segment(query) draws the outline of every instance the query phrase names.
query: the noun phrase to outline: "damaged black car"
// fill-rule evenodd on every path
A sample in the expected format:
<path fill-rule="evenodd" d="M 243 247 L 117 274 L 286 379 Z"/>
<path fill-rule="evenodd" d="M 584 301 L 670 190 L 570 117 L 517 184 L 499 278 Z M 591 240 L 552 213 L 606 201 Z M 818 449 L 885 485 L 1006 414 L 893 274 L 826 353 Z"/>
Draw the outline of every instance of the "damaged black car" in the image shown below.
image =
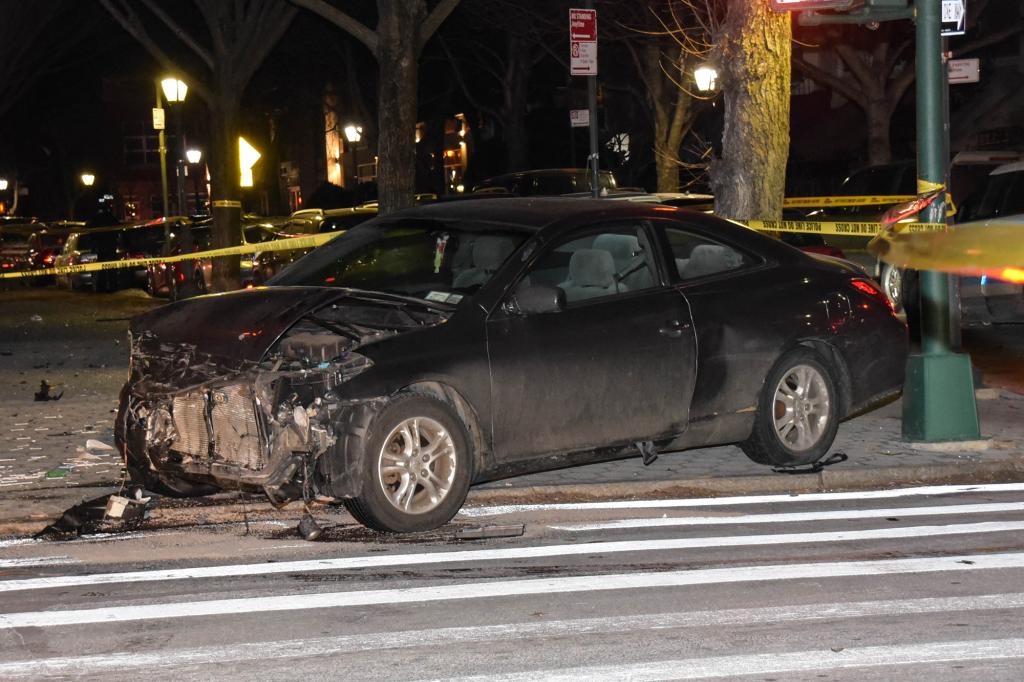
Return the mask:
<path fill-rule="evenodd" d="M 817 462 L 827 454 L 841 420 L 898 393 L 903 383 L 907 333 L 878 287 L 853 264 L 805 253 L 734 223 L 669 207 L 572 199 L 508 198 L 430 205 L 374 219 L 306 255 L 261 288 L 173 303 L 140 316 L 131 322 L 131 376 L 122 390 L 115 432 L 132 479 L 159 493 L 187 496 L 232 489 L 264 491 L 273 503 L 326 498 L 342 502 L 359 522 L 384 532 L 422 531 L 442 526 L 460 509 L 471 485 L 505 477 L 599 461 L 733 443 L 755 462 L 779 467 Z"/>

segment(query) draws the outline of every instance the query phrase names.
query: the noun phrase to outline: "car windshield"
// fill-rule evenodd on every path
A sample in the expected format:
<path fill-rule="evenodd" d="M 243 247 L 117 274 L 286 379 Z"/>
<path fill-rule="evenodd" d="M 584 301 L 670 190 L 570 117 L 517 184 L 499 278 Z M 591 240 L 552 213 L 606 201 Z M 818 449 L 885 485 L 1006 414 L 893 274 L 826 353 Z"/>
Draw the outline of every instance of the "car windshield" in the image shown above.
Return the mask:
<path fill-rule="evenodd" d="M 468 226 L 456 223 L 427 220 L 400 220 L 366 225 L 355 228 L 299 260 L 270 281 L 270 285 L 294 285 L 347 287 L 392 293 L 453 305 L 482 287 L 528 236 L 529 232 L 515 226 L 501 224 Z"/>

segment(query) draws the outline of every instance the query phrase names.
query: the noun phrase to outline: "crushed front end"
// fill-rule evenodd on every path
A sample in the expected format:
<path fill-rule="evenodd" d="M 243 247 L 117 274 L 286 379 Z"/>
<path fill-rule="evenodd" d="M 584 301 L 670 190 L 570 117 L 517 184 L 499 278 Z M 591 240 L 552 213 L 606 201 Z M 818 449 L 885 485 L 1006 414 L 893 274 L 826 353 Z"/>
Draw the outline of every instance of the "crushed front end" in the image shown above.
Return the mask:
<path fill-rule="evenodd" d="M 346 400 L 338 389 L 348 380 L 372 367 L 372 362 L 355 350 L 361 346 L 422 324 L 405 313 L 397 318 L 395 309 L 360 306 L 361 315 L 372 317 L 372 325 L 351 323 L 351 306 L 334 304 L 304 314 L 281 334 L 273 334 L 270 347 L 257 359 L 203 351 L 202 344 L 166 340 L 150 330 L 132 330 L 130 378 L 122 391 L 115 431 L 132 478 L 159 492 L 184 495 L 205 494 L 215 489 L 264 491 L 273 503 L 317 497 L 349 497 L 358 493 L 362 482 L 355 472 L 345 429 L 358 420 L 352 415 L 374 409 L 375 399 Z M 267 328 L 238 332 L 238 344 L 245 345 L 248 335 L 262 336 Z"/>

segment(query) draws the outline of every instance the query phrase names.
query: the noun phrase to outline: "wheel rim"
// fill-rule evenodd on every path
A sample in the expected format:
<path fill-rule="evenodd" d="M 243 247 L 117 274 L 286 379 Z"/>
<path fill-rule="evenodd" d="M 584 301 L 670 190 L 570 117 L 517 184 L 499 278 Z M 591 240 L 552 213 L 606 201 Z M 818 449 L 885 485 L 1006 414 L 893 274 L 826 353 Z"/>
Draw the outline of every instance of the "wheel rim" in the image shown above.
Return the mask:
<path fill-rule="evenodd" d="M 378 456 L 378 481 L 387 500 L 400 512 L 412 514 L 422 514 L 436 509 L 448 494 L 455 476 L 457 463 L 455 446 L 451 436 L 443 426 L 432 419 L 424 417 L 412 417 L 401 422 L 389 433 Z"/>
<path fill-rule="evenodd" d="M 808 365 L 797 365 L 786 372 L 776 387 L 774 401 L 774 424 L 778 438 L 789 449 L 798 451 L 807 450 L 819 443 L 829 426 L 830 412 L 830 397 L 827 383 L 820 370 Z"/>
<path fill-rule="evenodd" d="M 902 294 L 901 289 L 902 289 L 901 274 L 899 270 L 895 268 L 889 268 L 886 274 L 884 283 L 885 291 L 890 301 L 894 307 L 898 309 L 901 303 Z"/>

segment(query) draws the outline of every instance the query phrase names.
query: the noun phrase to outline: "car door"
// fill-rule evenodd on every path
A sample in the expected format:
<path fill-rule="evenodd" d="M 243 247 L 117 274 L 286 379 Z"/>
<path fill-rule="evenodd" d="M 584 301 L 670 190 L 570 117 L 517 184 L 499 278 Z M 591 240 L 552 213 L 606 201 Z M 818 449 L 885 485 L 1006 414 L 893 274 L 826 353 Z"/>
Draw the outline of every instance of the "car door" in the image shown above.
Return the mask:
<path fill-rule="evenodd" d="M 566 294 L 565 306 L 553 312 L 524 314 L 507 300 L 490 314 L 486 323 L 492 398 L 492 431 L 495 456 L 504 462 L 546 454 L 611 446 L 676 435 L 685 430 L 695 371 L 695 335 L 687 302 L 680 292 L 665 285 L 664 273 L 649 226 L 637 221 L 579 230 L 540 251 L 512 288 L 537 284 L 560 287 Z"/>

